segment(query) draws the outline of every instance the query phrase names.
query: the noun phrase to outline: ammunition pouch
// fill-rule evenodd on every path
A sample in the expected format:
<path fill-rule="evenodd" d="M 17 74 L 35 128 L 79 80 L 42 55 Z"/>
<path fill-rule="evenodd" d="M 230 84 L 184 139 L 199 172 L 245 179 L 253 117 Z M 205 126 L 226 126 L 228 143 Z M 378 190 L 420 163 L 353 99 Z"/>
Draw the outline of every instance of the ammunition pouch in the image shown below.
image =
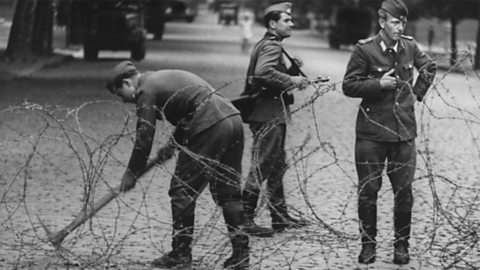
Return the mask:
<path fill-rule="evenodd" d="M 280 97 L 285 105 L 290 105 L 294 103 L 294 95 L 287 91 L 280 93 L 277 91 L 269 89 L 265 87 L 254 87 L 249 84 L 248 85 L 242 94 L 238 97 L 230 100 L 233 105 L 240 111 L 243 122 L 248 123 L 248 119 L 251 114 L 255 108 L 257 98 L 270 98 L 274 99 Z"/>
<path fill-rule="evenodd" d="M 231 102 L 240 112 L 242 119 L 244 123 L 248 123 L 248 119 L 255 107 L 257 98 L 258 98 L 259 94 L 258 92 L 257 94 L 247 95 L 246 94 L 236 98 L 232 99 Z"/>
<path fill-rule="evenodd" d="M 282 93 L 281 97 L 283 101 L 285 104 L 286 105 L 290 105 L 294 103 L 294 96 L 293 94 L 288 92 L 283 92 L 285 93 Z"/>

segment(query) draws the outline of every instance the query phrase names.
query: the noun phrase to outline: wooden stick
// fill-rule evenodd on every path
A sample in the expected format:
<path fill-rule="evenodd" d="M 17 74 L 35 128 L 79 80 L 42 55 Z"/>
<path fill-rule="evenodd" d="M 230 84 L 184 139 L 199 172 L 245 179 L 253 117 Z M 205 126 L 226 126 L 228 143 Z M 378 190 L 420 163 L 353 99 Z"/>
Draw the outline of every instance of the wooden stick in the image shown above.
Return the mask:
<path fill-rule="evenodd" d="M 83 209 L 68 225 L 59 231 L 55 232 L 51 232 L 40 219 L 37 215 L 37 217 L 41 225 L 45 231 L 47 235 L 49 242 L 57 249 L 59 249 L 63 241 L 70 233 L 83 224 L 93 216 L 115 198 L 120 194 L 121 184 L 109 190 L 104 196 L 99 199 L 93 203 L 93 207 L 89 208 L 88 206 Z M 146 167 L 144 171 L 138 178 L 139 178 L 146 173 L 157 164 L 161 164 L 170 158 L 162 155 L 160 160 L 155 160 L 147 162 Z"/>

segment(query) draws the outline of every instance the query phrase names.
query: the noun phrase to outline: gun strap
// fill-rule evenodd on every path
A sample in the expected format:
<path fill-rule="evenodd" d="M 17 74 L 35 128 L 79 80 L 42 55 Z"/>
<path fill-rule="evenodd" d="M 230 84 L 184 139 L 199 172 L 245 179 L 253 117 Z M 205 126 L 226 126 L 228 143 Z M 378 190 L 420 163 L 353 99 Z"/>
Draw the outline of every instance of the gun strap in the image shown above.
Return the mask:
<path fill-rule="evenodd" d="M 291 57 L 282 46 L 282 51 L 292 64 L 292 65 L 296 65 L 298 68 L 299 74 L 304 77 L 307 78 L 306 74 L 302 71 L 295 61 L 294 58 Z"/>

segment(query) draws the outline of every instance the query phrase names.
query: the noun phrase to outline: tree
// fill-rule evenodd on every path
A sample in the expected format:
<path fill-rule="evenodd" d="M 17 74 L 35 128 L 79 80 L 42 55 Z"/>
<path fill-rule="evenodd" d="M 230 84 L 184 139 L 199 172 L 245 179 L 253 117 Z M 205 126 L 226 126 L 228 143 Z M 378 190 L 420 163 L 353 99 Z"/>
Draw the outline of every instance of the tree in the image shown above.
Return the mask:
<path fill-rule="evenodd" d="M 13 60 L 23 60 L 35 58 L 37 56 L 51 54 L 52 50 L 53 30 L 53 4 L 52 0 L 17 0 L 16 3 L 13 19 L 6 51 L 6 56 Z"/>
<path fill-rule="evenodd" d="M 457 48 L 456 44 L 457 36 L 456 26 L 461 19 L 470 18 L 479 19 L 479 29 L 480 27 L 480 0 L 419 0 L 418 4 L 415 10 L 426 15 L 436 16 L 442 19 L 449 19 L 451 26 L 451 32 L 450 41 L 451 45 L 450 58 L 450 65 L 455 65 L 457 58 Z M 475 69 L 480 69 L 480 55 L 478 45 L 480 42 L 480 29 L 478 30 L 476 39 L 477 47 L 475 55 Z"/>
<path fill-rule="evenodd" d="M 479 68 L 480 70 L 480 3 L 477 10 L 478 14 L 477 20 L 478 19 L 477 35 L 476 38 L 476 49 L 474 61 L 474 68 L 478 70 Z"/>

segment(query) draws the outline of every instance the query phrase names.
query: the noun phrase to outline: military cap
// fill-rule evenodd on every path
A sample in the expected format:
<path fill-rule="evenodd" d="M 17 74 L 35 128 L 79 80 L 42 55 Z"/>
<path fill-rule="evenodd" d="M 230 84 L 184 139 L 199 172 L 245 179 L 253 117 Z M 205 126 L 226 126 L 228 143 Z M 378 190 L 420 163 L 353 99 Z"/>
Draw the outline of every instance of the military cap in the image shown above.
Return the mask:
<path fill-rule="evenodd" d="M 272 5 L 267 7 L 264 12 L 264 16 L 271 12 L 277 11 L 284 12 L 288 14 L 290 14 L 292 5 L 290 2 L 283 2 L 281 3 L 274 4 Z"/>
<path fill-rule="evenodd" d="M 397 18 L 402 20 L 406 20 L 406 16 L 408 15 L 408 9 L 406 5 L 403 0 L 387 0 L 383 1 L 380 9 L 381 9 L 389 13 L 393 16 Z"/>
<path fill-rule="evenodd" d="M 125 60 L 116 65 L 111 71 L 107 79 L 106 86 L 106 88 L 112 91 L 120 79 L 124 77 L 128 74 L 133 74 L 137 72 L 139 72 L 138 71 L 131 61 Z"/>

